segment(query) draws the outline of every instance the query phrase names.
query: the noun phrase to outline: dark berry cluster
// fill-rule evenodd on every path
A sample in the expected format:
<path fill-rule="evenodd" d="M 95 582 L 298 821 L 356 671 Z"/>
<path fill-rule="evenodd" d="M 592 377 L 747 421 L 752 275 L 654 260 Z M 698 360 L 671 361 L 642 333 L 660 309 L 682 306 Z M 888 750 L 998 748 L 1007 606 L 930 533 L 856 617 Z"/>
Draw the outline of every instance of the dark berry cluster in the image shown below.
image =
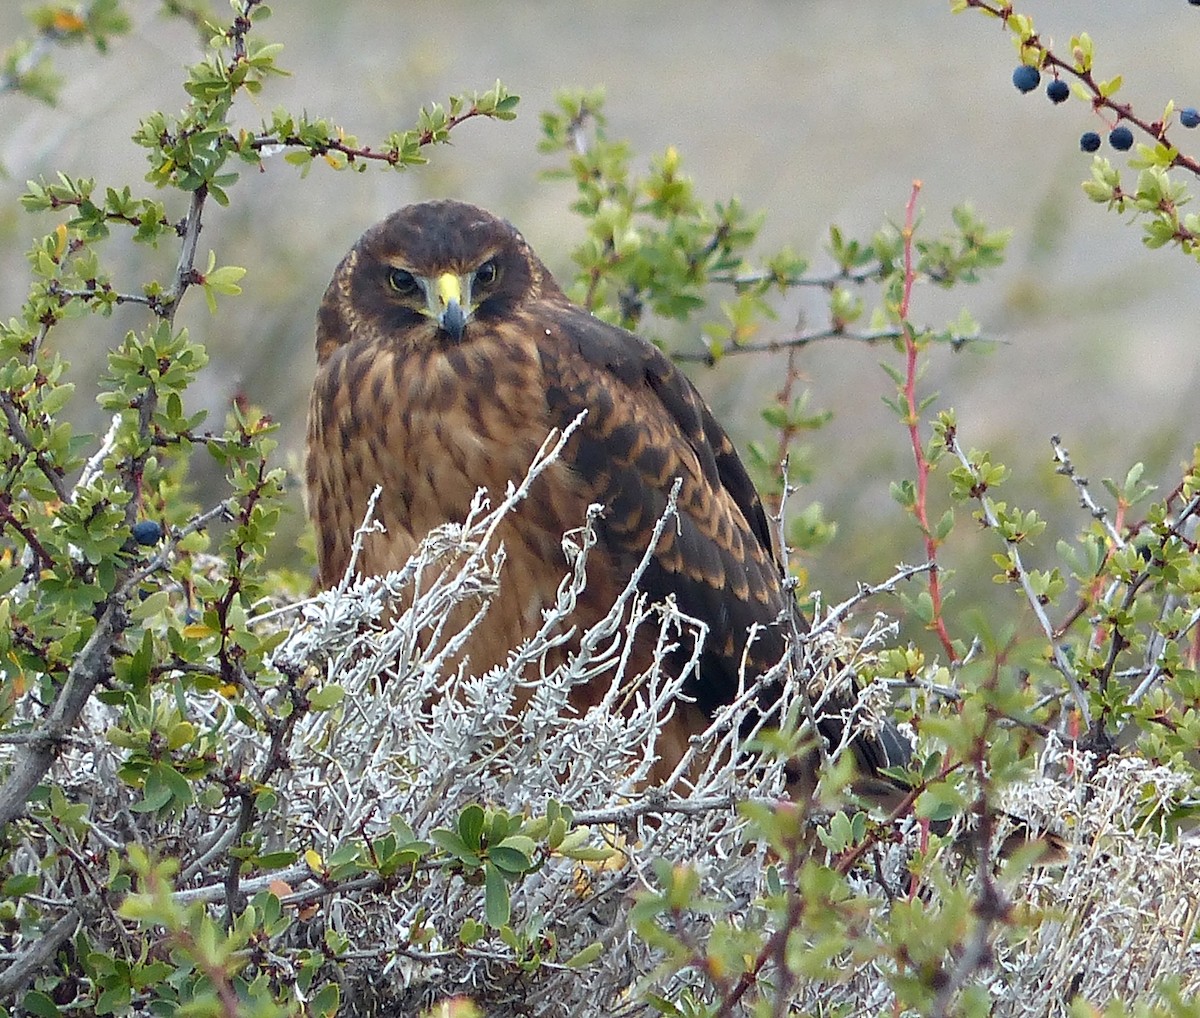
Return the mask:
<path fill-rule="evenodd" d="M 1041 75 L 1038 69 L 1030 65 L 1020 65 L 1014 71 L 1012 77 L 1013 84 L 1021 93 L 1028 93 L 1036 89 L 1041 81 Z M 1060 104 L 1069 98 L 1070 91 L 1066 82 L 1059 78 L 1055 77 L 1047 85 L 1046 94 L 1053 103 Z"/>
<path fill-rule="evenodd" d="M 1027 64 L 1022 64 L 1013 71 L 1012 82 L 1021 93 L 1033 92 L 1041 83 L 1041 74 L 1038 68 Z M 1132 148 L 1134 136 L 1131 130 L 1123 125 L 1118 125 L 1108 133 L 1108 142 L 1116 151 L 1127 151 Z M 1056 105 L 1064 102 L 1070 97 L 1070 88 L 1064 80 L 1055 76 L 1046 86 L 1046 96 Z M 1200 110 L 1194 107 L 1188 107 L 1181 110 L 1179 116 L 1180 123 L 1186 128 L 1200 127 Z M 1093 131 L 1086 131 L 1080 138 L 1080 146 L 1083 151 L 1091 153 L 1098 151 L 1101 145 L 1101 136 Z M 1200 6 L 1200 0 L 1188 0 L 1191 5 Z"/>
<path fill-rule="evenodd" d="M 1134 139 L 1132 132 L 1128 127 L 1118 126 L 1111 131 L 1108 136 L 1109 144 L 1118 151 L 1127 151 L 1132 147 Z M 1101 141 L 1100 135 L 1093 131 L 1087 131 L 1080 137 L 1080 146 L 1083 151 L 1091 153 L 1100 149 Z"/>

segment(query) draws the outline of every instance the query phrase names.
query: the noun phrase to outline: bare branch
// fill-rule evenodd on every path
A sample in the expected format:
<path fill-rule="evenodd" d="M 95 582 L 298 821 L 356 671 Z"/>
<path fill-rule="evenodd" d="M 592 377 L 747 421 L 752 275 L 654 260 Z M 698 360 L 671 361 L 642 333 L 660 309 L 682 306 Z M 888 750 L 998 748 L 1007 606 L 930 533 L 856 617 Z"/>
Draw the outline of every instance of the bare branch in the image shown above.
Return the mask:
<path fill-rule="evenodd" d="M 35 446 L 21 421 L 19 413 L 9 392 L 4 391 L 0 393 L 0 408 L 3 412 L 13 438 L 34 461 L 53 489 L 58 498 L 65 503 L 70 499 L 63 478 L 55 468 L 48 464 L 42 454 Z"/>
<path fill-rule="evenodd" d="M 28 949 L 17 955 L 0 973 L 0 999 L 17 992 L 44 967 L 50 963 L 63 943 L 73 936 L 82 918 L 81 910 L 72 909 L 32 942 Z"/>
<path fill-rule="evenodd" d="M 37 731 L 37 739 L 24 746 L 17 755 L 12 770 L 0 788 L 0 828 L 23 813 L 28 796 L 45 775 L 59 754 L 66 739 L 97 684 L 110 673 L 112 641 L 124 626 L 124 610 L 122 601 L 113 597 L 99 618 L 92 633 L 72 664 L 63 687 L 45 721 Z"/>

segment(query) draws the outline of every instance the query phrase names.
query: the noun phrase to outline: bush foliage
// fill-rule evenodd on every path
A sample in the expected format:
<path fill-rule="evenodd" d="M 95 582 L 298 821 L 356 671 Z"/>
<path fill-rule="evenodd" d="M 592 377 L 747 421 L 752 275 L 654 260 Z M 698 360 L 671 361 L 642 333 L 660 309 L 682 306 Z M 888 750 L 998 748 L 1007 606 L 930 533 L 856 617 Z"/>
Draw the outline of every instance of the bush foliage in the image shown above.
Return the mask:
<path fill-rule="evenodd" d="M 792 483 L 810 470 L 803 439 L 826 420 L 804 394 L 795 353 L 816 341 L 875 343 L 896 386 L 889 398 L 913 468 L 890 486 L 926 556 L 829 610 L 810 591 L 814 630 L 797 650 L 810 672 L 863 685 L 852 726 L 890 709 L 917 742 L 907 793 L 889 814 L 869 811 L 847 794 L 845 746 L 829 748 L 813 803 L 785 799 L 782 760 L 822 693 L 790 688 L 745 754 L 737 703 L 719 715 L 695 752 L 715 748 L 687 795 L 643 787 L 658 725 L 684 679 L 648 673 L 636 711 L 620 709 L 621 685 L 585 716 L 565 712 L 571 685 L 619 662 L 625 608 L 669 644 L 691 620 L 638 601 L 634 581 L 573 662 L 547 676 L 523 711 L 515 709 L 522 666 L 546 653 L 545 632 L 524 644 L 510 668 L 480 676 L 446 672 L 429 638 L 456 603 L 496 592 L 495 522 L 520 498 L 522 480 L 432 536 L 402 572 L 315 595 L 265 562 L 287 495 L 267 416 L 240 401 L 216 429 L 188 401 L 207 354 L 174 320 L 182 302 L 200 299 L 219 317 L 247 271 L 202 248 L 201 225 L 239 197 L 239 173 L 325 170 L 416 169 L 470 119 L 512 119 L 519 101 L 500 84 L 416 112 L 412 126 L 369 144 L 323 118 L 277 110 L 255 126 L 234 115 L 238 95 L 269 95 L 281 55 L 260 0 L 235 0 L 225 22 L 184 0 L 162 6 L 196 27 L 204 45 L 183 82 L 189 102 L 178 116 L 147 111 L 132 139 L 149 161 L 138 186 L 65 176 L 30 182 L 23 203 L 43 232 L 29 251 L 29 297 L 0 327 L 0 1006 L 5 1014 L 330 1015 L 337 1013 L 719 1015 L 949 1014 L 1200 1015 L 1200 961 L 1195 904 L 1200 872 L 1192 829 L 1197 803 L 1200 450 L 1165 494 L 1144 481 L 1140 465 L 1093 491 L 1056 438 L 1053 462 L 1082 507 L 1078 532 L 1055 540 L 1056 566 L 1027 567 L 1027 548 L 1051 541 L 1038 512 L 1003 500 L 1007 469 L 958 430 L 954 412 L 920 385 L 929 358 L 986 341 L 967 311 L 949 323 L 921 323 L 917 283 L 958 289 L 999 264 L 1008 238 L 961 205 L 940 234 L 918 215 L 920 183 L 871 237 L 830 229 L 825 274 L 790 249 L 760 253 L 761 215 L 700 196 L 671 148 L 639 172 L 630 146 L 608 135 L 602 92 L 564 93 L 540 121 L 551 175 L 574 182 L 581 231 L 570 294 L 598 315 L 659 340 L 678 322 L 701 340 L 671 355 L 698 366 L 757 352 L 787 356 L 778 396 L 761 413 L 773 436 L 746 456 L 777 512 L 796 578 L 834 526 L 816 506 L 791 509 Z M 1146 244 L 1196 254 L 1197 217 L 1182 210 L 1200 165 L 1182 150 L 1174 104 L 1153 120 L 1121 103 L 1086 34 L 1055 51 L 1010 4 L 956 0 L 952 8 L 1001 20 L 1023 65 L 1071 83 L 1075 100 L 1139 135 L 1132 154 L 1094 157 L 1085 195 L 1118 214 L 1140 217 Z M 81 42 L 103 52 L 131 23 L 119 0 L 35 9 L 29 37 L 4 53 L 0 89 L 53 101 L 55 48 Z M 994 580 L 1014 593 L 1006 610 L 947 618 L 954 577 L 937 563 L 968 518 L 991 537 Z M 55 328 L 71 318 L 105 323 L 120 304 L 144 310 L 144 324 L 113 344 L 100 381 L 76 377 Z M 771 327 L 780 296 L 800 286 L 826 293 L 827 320 L 781 337 Z M 128 286 L 112 242 L 123 235 L 152 250 L 159 275 Z M 558 607 L 566 614 L 585 581 L 591 521 L 580 521 Z M 69 422 L 73 402 L 95 398 L 111 418 L 104 435 L 77 434 Z M 198 493 L 188 481 L 195 459 L 207 455 L 225 472 L 223 491 Z M 412 610 L 393 620 L 386 606 L 404 588 L 420 591 Z M 550 442 L 531 477 L 558 454 Z"/>

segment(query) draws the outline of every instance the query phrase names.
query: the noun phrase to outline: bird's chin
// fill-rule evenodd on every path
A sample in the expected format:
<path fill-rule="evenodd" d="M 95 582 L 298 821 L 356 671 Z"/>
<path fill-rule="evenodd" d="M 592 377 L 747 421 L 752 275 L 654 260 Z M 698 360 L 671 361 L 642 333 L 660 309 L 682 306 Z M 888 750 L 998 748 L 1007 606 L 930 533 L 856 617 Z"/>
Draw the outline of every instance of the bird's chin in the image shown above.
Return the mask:
<path fill-rule="evenodd" d="M 423 318 L 418 322 L 405 322 L 403 329 L 396 329 L 382 335 L 386 340 L 389 335 L 396 338 L 391 342 L 405 351 L 412 353 L 421 351 L 432 352 L 456 344 L 451 336 L 435 321 L 429 318 Z"/>

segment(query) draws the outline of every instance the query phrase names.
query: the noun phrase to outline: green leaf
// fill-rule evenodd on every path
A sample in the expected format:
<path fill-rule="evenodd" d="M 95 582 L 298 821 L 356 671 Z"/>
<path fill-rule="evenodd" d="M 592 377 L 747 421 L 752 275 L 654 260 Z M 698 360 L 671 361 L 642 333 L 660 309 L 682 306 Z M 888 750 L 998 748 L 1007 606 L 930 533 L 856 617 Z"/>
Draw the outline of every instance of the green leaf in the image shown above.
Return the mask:
<path fill-rule="evenodd" d="M 585 967 L 600 957 L 604 950 L 604 944 L 598 941 L 594 941 L 566 960 L 564 964 L 569 968 L 577 969 Z"/>
<path fill-rule="evenodd" d="M 344 688 L 336 684 L 330 684 L 308 693 L 308 702 L 311 709 L 318 712 L 331 710 L 343 701 L 345 694 Z"/>
<path fill-rule="evenodd" d="M 483 925 L 473 918 L 468 917 L 463 922 L 460 928 L 459 935 L 459 939 L 462 944 L 466 946 L 471 946 L 484 936 L 486 929 Z"/>
<path fill-rule="evenodd" d="M 142 801 L 130 807 L 134 812 L 152 812 L 160 810 L 173 803 L 181 807 L 192 803 L 192 791 L 190 783 L 175 768 L 163 763 L 152 763 L 147 771 Z"/>
<path fill-rule="evenodd" d="M 21 1007 L 26 1014 L 36 1016 L 40 1018 L 60 1018 L 61 1013 L 57 1005 L 45 994 L 35 989 L 27 992 L 21 1000 Z"/>
<path fill-rule="evenodd" d="M 328 982 L 309 1000 L 307 1009 L 310 1014 L 324 1018 L 333 1018 L 337 1013 L 340 1002 L 340 988 L 336 982 Z"/>
<path fill-rule="evenodd" d="M 935 538 L 939 541 L 944 541 L 953 529 L 954 521 L 954 510 L 951 508 L 945 511 L 935 527 L 934 532 Z"/>
<path fill-rule="evenodd" d="M 485 818 L 484 810 L 476 804 L 471 804 L 464 808 L 459 817 L 457 826 L 459 834 L 464 844 L 473 851 L 478 852 L 482 845 L 482 835 Z"/>
<path fill-rule="evenodd" d="M 166 738 L 168 749 L 174 752 L 192 743 L 197 738 L 197 730 L 195 725 L 188 721 L 180 721 L 171 726 Z"/>
<path fill-rule="evenodd" d="M 482 860 L 478 853 L 472 850 L 457 832 L 444 828 L 438 828 L 430 831 L 430 838 L 436 845 L 471 869 L 476 869 L 482 865 Z"/>
<path fill-rule="evenodd" d="M 292 850 L 265 853 L 256 857 L 255 862 L 258 867 L 267 870 L 278 869 L 294 864 L 298 857 L 297 852 Z"/>
<path fill-rule="evenodd" d="M 509 845 L 502 844 L 488 849 L 488 860 L 498 868 L 509 874 L 520 874 L 529 870 L 532 865 L 531 855 Z"/>
<path fill-rule="evenodd" d="M 942 782 L 932 784 L 921 793 L 916 804 L 916 815 L 935 821 L 942 821 L 951 819 L 963 811 L 967 802 L 959 789 L 948 783 Z"/>
<path fill-rule="evenodd" d="M 537 844 L 534 839 L 523 834 L 513 834 L 503 839 L 497 847 L 507 848 L 518 852 L 527 858 L 532 859 L 537 850 Z"/>
<path fill-rule="evenodd" d="M 485 863 L 485 914 L 489 925 L 497 929 L 509 923 L 511 909 L 509 892 L 505 878 L 497 867 Z"/>
<path fill-rule="evenodd" d="M 36 874 L 15 874 L 7 879 L 0 890 L 5 896 L 16 897 L 32 892 L 38 888 L 40 881 Z"/>

